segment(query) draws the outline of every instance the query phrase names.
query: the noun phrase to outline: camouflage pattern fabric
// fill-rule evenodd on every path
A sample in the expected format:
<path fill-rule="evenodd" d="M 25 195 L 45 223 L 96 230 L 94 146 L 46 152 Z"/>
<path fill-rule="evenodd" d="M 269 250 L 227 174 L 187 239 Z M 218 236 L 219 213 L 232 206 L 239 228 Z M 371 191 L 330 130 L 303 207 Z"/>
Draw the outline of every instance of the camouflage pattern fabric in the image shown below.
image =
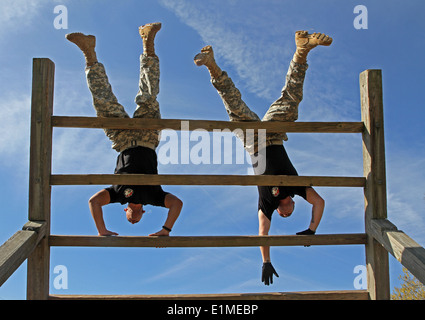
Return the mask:
<path fill-rule="evenodd" d="M 309 65 L 305 64 L 299 64 L 291 61 L 286 77 L 286 82 L 284 87 L 282 88 L 281 97 L 272 103 L 262 120 L 252 111 L 248 107 L 241 97 L 241 94 L 225 71 L 224 70 L 220 77 L 211 79 L 212 84 L 217 90 L 222 99 L 230 120 L 231 121 L 296 121 L 298 117 L 298 106 L 302 99 L 303 95 L 303 85 L 306 71 Z M 282 144 L 282 140 L 288 140 L 286 133 L 268 133 L 266 137 L 266 145 Z M 242 134 L 238 136 L 244 144 L 247 151 L 251 154 L 258 151 L 257 140 L 257 136 L 254 137 L 255 145 L 248 143 Z"/>
<path fill-rule="evenodd" d="M 261 121 L 257 114 L 250 110 L 246 103 L 242 100 L 240 91 L 235 86 L 232 80 L 224 70 L 219 78 L 211 78 L 211 82 L 218 92 L 221 97 L 229 117 L 230 121 Z M 235 134 L 242 142 L 246 150 L 251 154 L 255 153 L 258 139 L 258 134 L 256 131 L 250 141 L 247 140 L 243 131 L 235 130 Z"/>
<path fill-rule="evenodd" d="M 140 69 L 139 90 L 136 96 L 135 101 L 137 106 L 132 118 L 161 118 L 158 101 L 156 99 L 159 92 L 159 61 L 158 57 L 152 57 L 142 54 L 140 57 Z M 130 118 L 122 105 L 118 103 L 116 96 L 114 95 L 103 65 L 102 63 L 97 63 L 86 69 L 86 74 L 88 86 L 92 94 L 94 107 L 98 117 Z M 137 145 L 141 145 L 155 149 L 159 143 L 159 136 L 160 132 L 157 130 L 139 129 L 141 130 L 104 129 L 107 136 L 112 142 L 112 148 L 119 152 L 124 151 L 129 145 L 134 144 L 132 141 L 138 141 Z"/>

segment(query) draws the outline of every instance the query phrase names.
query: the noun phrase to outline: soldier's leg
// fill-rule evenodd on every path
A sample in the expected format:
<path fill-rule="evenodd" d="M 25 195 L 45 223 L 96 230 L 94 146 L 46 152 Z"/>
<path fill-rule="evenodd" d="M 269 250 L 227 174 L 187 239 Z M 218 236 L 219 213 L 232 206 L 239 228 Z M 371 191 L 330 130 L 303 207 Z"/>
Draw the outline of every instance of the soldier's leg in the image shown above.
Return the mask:
<path fill-rule="evenodd" d="M 129 117 L 122 105 L 119 104 L 116 97 L 113 92 L 104 68 L 103 64 L 98 62 L 95 51 L 96 40 L 94 36 L 90 35 L 85 35 L 81 33 L 72 33 L 66 35 L 66 38 L 77 45 L 82 51 L 86 59 L 86 69 L 87 83 L 93 98 L 93 104 L 99 117 L 122 117 L 127 118 Z"/>
<path fill-rule="evenodd" d="M 230 121 L 261 121 L 257 114 L 250 110 L 246 103 L 242 100 L 240 91 L 235 86 L 232 80 L 225 71 L 222 71 L 215 62 L 213 50 L 211 46 L 207 46 L 202 48 L 201 52 L 194 57 L 194 61 L 197 66 L 205 65 L 210 73 L 211 77 L 211 81 L 213 85 L 217 90 L 222 99 L 229 117 Z"/>
<path fill-rule="evenodd" d="M 102 117 L 108 117 L 129 118 L 123 106 L 119 104 L 110 84 L 103 65 L 97 61 L 95 50 L 95 37 L 91 35 L 85 35 L 81 33 L 72 33 L 66 35 L 66 38 L 77 45 L 82 51 L 86 59 L 86 74 L 88 87 L 91 92 L 93 99 L 93 105 L 96 111 L 97 116 Z M 115 141 L 123 130 L 109 129 L 104 129 L 106 135 L 113 141 L 114 145 L 118 142 Z"/>
<path fill-rule="evenodd" d="M 160 118 L 159 104 L 157 100 L 157 96 L 159 93 L 159 82 L 160 76 L 159 59 L 155 53 L 154 44 L 154 40 L 156 33 L 161 29 L 161 23 L 153 23 L 144 25 L 139 28 L 139 32 L 143 40 L 143 53 L 140 57 L 140 67 L 139 90 L 136 96 L 135 100 L 137 107 L 133 115 L 134 118 Z"/>
<path fill-rule="evenodd" d="M 207 46 L 202 48 L 201 52 L 194 57 L 194 61 L 197 66 L 206 65 L 211 77 L 211 82 L 221 97 L 229 117 L 230 121 L 260 121 L 260 119 L 256 113 L 251 110 L 242 99 L 240 91 L 235 86 L 232 80 L 225 71 L 222 71 L 215 62 L 213 50 L 211 46 Z M 260 134 L 256 132 L 248 132 L 244 133 L 238 130 L 234 133 L 243 143 L 244 147 L 251 155 L 258 151 L 259 147 L 265 147 L 265 134 Z"/>
<path fill-rule="evenodd" d="M 274 102 L 272 104 L 262 120 L 265 121 L 296 121 L 298 117 L 298 107 L 303 97 L 303 85 L 306 71 L 308 67 L 307 62 L 307 56 L 311 49 L 312 49 L 319 45 L 329 46 L 332 42 L 332 38 L 326 35 L 318 33 L 310 34 L 306 31 L 297 31 L 295 35 L 295 40 L 297 49 L 291 62 L 287 73 L 285 86 L 283 88 L 280 97 Z M 284 140 L 287 140 L 286 134 L 282 135 Z"/>
<path fill-rule="evenodd" d="M 308 68 L 308 64 L 299 64 L 291 60 L 286 77 L 286 82 L 281 92 L 281 96 L 276 101 L 272 103 L 262 120 L 265 121 L 295 121 L 298 117 L 298 106 L 303 97 L 303 87 L 306 71 Z"/>
<path fill-rule="evenodd" d="M 161 118 L 159 104 L 157 100 L 157 96 L 159 93 L 159 78 L 160 76 L 159 61 L 154 49 L 154 39 L 156 34 L 161 28 L 161 23 L 152 23 L 144 25 L 139 28 L 139 33 L 143 40 L 143 53 L 140 57 L 140 66 L 139 89 L 134 101 L 137 105 L 135 112 L 133 114 L 133 118 L 157 119 Z M 159 140 L 160 130 L 142 129 L 136 130 L 129 130 L 127 136 L 131 144 L 135 146 L 142 146 L 154 149 L 158 146 Z"/>

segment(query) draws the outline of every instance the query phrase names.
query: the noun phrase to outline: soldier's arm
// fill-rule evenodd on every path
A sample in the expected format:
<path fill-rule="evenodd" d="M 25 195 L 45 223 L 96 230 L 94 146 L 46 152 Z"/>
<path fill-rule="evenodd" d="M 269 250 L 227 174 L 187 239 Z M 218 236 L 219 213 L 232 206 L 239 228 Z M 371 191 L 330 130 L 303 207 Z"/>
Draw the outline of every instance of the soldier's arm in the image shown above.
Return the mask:
<path fill-rule="evenodd" d="M 109 193 L 105 188 L 100 191 L 92 196 L 89 200 L 89 207 L 97 229 L 99 236 L 104 236 L 119 235 L 117 233 L 107 230 L 103 217 L 103 212 L 102 207 L 110 203 L 110 197 Z"/>
<path fill-rule="evenodd" d="M 306 188 L 306 199 L 311 205 L 312 203 L 312 217 L 310 222 L 309 229 L 315 232 L 321 220 L 324 210 L 325 205 L 325 201 L 323 199 L 314 189 L 310 187 L 311 188 Z"/>
<path fill-rule="evenodd" d="M 178 198 L 172 194 L 168 193 L 170 194 L 167 194 L 164 201 L 165 207 L 169 209 L 168 213 L 167 218 L 162 229 L 159 231 L 148 236 L 168 236 L 176 221 L 180 214 L 183 204 L 183 202 Z"/>
<path fill-rule="evenodd" d="M 264 214 L 261 210 L 261 208 L 258 212 L 259 224 L 259 235 L 268 235 L 269 229 L 270 231 L 271 222 Z M 263 260 L 263 262 L 270 262 L 270 247 L 268 246 L 261 246 L 260 248 Z"/>

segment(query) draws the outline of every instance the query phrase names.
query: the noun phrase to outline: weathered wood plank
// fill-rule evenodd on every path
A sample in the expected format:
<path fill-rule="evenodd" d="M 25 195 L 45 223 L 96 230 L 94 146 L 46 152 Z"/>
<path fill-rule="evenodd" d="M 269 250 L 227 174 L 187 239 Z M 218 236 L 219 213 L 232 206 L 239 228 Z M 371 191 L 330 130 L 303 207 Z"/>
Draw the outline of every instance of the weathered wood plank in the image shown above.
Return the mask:
<path fill-rule="evenodd" d="M 244 186 L 253 185 L 261 185 L 265 186 L 270 185 L 279 186 L 277 185 L 294 186 L 317 186 L 340 187 L 364 187 L 366 179 L 363 177 L 334 177 L 314 176 L 316 177 L 300 176 L 268 175 L 189 175 L 163 174 L 159 175 L 131 174 L 73 174 L 69 175 L 55 174 L 50 177 L 50 185 L 105 185 L 110 184 L 121 185 L 125 184 L 130 185 L 240 185 Z"/>
<path fill-rule="evenodd" d="M 178 236 L 166 237 L 132 236 L 116 236 L 112 237 L 90 236 L 82 236 L 50 235 L 49 240 L 49 246 L 78 246 L 101 247 L 235 247 L 258 246 L 293 246 L 316 245 L 354 245 L 366 243 L 366 234 L 329 234 L 325 235 L 297 236 L 298 235 L 273 236 Z"/>
<path fill-rule="evenodd" d="M 217 294 L 180 294 L 158 295 L 50 295 L 49 300 L 368 300 L 369 298 L 368 292 L 364 290 L 340 290 L 338 291 L 316 291 L 294 292 L 281 292 L 259 293 L 239 293 Z"/>
<path fill-rule="evenodd" d="M 0 247 L 0 286 L 11 276 L 28 257 L 33 250 L 37 242 L 37 233 L 34 231 L 18 231 L 10 238 Z"/>
<path fill-rule="evenodd" d="M 24 225 L 21 231 L 17 232 L 0 247 L 0 287 L 13 273 L 30 255 L 41 239 L 45 236 L 46 230 L 46 223 L 35 221 L 30 221 Z"/>
<path fill-rule="evenodd" d="M 370 234 L 390 253 L 415 276 L 420 281 L 425 285 L 425 248 L 422 247 L 402 231 L 397 229 L 397 227 L 389 221 L 385 219 L 372 219 L 368 233 Z"/>
<path fill-rule="evenodd" d="M 51 119 L 53 112 L 54 75 L 55 65 L 51 60 L 47 59 L 35 58 L 33 62 L 32 96 L 31 109 L 31 127 L 30 150 L 29 196 L 29 207 L 28 220 L 46 221 L 46 231 L 50 230 L 51 187 L 49 182 L 51 171 L 52 135 Z M 49 265 L 50 257 L 48 244 L 46 239 L 42 239 L 28 259 L 27 270 L 27 299 L 47 299 L 49 292 Z"/>
<path fill-rule="evenodd" d="M 188 130 L 203 129 L 209 131 L 219 130 L 252 129 L 256 130 L 261 129 L 265 129 L 269 132 L 303 132 L 342 133 L 359 133 L 363 132 L 364 126 L 363 122 L 275 122 L 267 121 L 263 122 L 257 121 L 235 122 L 225 121 L 178 119 L 155 119 L 127 118 L 129 119 L 117 118 L 85 117 L 52 116 L 52 125 L 55 127 L 90 128 L 130 129 L 151 129 L 160 130 L 164 129 L 181 130 Z"/>
<path fill-rule="evenodd" d="M 366 70 L 360 74 L 360 87 L 362 120 L 365 126 L 365 129 L 362 135 L 363 143 L 363 155 L 364 177 L 366 178 L 365 197 L 365 226 L 367 231 L 372 218 L 387 218 L 386 186 L 384 124 L 383 109 L 382 78 L 381 70 Z M 370 236 L 366 249 L 366 261 L 368 273 L 368 290 L 372 299 L 383 299 L 387 300 L 390 298 L 389 275 L 389 267 L 388 254 L 384 248 Z"/>

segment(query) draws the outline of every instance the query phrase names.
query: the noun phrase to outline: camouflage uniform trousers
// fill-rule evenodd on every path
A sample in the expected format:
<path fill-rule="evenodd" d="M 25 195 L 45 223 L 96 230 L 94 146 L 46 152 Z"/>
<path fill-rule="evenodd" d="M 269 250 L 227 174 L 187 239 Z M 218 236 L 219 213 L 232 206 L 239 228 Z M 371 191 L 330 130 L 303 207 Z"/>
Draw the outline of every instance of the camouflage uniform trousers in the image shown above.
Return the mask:
<path fill-rule="evenodd" d="M 217 90 L 222 99 L 229 117 L 230 121 L 275 121 L 292 122 L 298 120 L 298 107 L 303 97 L 303 86 L 305 75 L 308 65 L 306 64 L 299 64 L 291 61 L 286 77 L 286 82 L 281 92 L 281 97 L 272 103 L 262 120 L 252 111 L 249 108 L 242 99 L 240 91 L 236 87 L 231 79 L 224 70 L 222 75 L 216 79 L 212 78 L 211 81 L 213 85 Z M 250 141 L 241 134 L 237 134 L 244 144 L 245 149 L 251 154 L 255 153 L 261 145 L 258 140 L 257 134 Z M 274 145 L 281 145 L 283 140 L 288 140 L 286 133 L 268 133 L 266 136 L 265 146 Z"/>
<path fill-rule="evenodd" d="M 161 118 L 157 96 L 159 92 L 159 80 L 160 74 L 158 57 L 152 57 L 142 54 L 140 57 L 140 69 L 139 90 L 136 96 L 135 101 L 137 106 L 132 118 L 149 118 L 156 119 Z M 117 99 L 113 92 L 104 68 L 103 64 L 97 63 L 86 69 L 87 84 L 92 94 L 94 107 L 98 117 L 129 118 L 129 116 L 122 105 L 118 103 Z M 131 147 L 141 146 L 148 147 L 155 150 L 159 143 L 159 137 L 160 131 L 156 130 L 142 129 L 138 130 L 130 129 L 104 129 L 107 136 L 112 142 L 112 148 L 119 152 L 121 152 Z"/>

